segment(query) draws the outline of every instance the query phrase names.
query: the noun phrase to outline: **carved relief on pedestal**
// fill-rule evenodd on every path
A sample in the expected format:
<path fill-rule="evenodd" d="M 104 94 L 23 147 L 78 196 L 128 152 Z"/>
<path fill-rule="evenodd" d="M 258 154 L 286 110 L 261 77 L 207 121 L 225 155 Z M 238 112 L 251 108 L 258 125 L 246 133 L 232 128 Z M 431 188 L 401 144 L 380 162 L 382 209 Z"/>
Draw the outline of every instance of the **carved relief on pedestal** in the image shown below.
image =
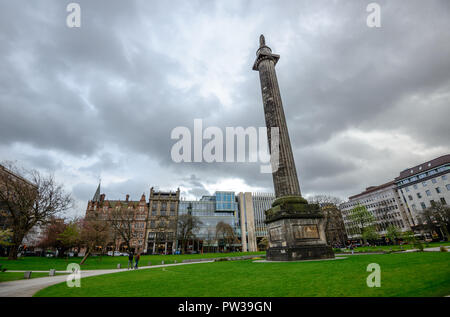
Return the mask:
<path fill-rule="evenodd" d="M 320 239 L 319 229 L 318 228 L 317 224 L 311 224 L 307 225 L 294 225 L 292 226 L 294 237 L 297 240 L 310 239 Z"/>

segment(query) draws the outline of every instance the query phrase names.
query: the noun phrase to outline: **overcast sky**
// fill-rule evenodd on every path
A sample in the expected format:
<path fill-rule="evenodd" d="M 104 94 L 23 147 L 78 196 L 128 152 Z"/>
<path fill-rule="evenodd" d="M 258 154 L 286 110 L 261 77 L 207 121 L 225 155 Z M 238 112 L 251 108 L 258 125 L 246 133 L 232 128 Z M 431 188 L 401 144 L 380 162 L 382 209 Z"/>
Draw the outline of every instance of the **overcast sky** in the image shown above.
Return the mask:
<path fill-rule="evenodd" d="M 15 0 L 0 0 L 0 161 L 12 160 L 25 167 L 51 173 L 71 191 L 78 204 L 71 215 L 84 215 L 87 201 L 92 198 L 100 178 L 107 199 L 124 199 L 127 193 L 136 200 L 152 186 L 175 190 L 179 186 L 185 198 L 196 198 L 216 190 L 273 192 L 272 175 L 259 173 L 260 163 L 173 163 L 169 152 L 176 141 L 170 138 L 171 130 L 178 126 L 193 127 L 193 119 L 203 119 L 204 126 L 233 127 L 265 126 L 258 72 L 251 70 L 262 32 L 273 52 L 282 55 L 276 68 L 301 188 L 303 195 L 328 194 L 345 199 L 369 186 L 384 183 L 396 177 L 401 170 L 450 152 L 450 1 L 377 1 L 381 6 L 381 28 L 369 28 L 366 24 L 368 1 L 191 1 L 77 1 L 81 7 L 81 28 L 67 28 L 66 23 L 68 1 L 56 0 L 23 1 Z"/>

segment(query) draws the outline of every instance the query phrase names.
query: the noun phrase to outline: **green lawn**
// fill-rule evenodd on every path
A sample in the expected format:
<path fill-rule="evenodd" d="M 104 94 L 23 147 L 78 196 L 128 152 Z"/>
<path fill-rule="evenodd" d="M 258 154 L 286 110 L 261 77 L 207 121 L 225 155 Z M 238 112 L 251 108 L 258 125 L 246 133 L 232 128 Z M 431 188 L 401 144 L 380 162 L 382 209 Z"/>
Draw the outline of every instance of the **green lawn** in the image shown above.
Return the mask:
<path fill-rule="evenodd" d="M 7 258 L 0 258 L 0 265 L 8 270 L 48 270 L 52 269 L 61 270 L 65 270 L 69 263 L 80 263 L 82 258 L 68 258 L 70 259 L 35 257 L 24 257 L 17 260 L 7 260 Z M 149 255 L 141 256 L 141 259 L 139 263 L 140 266 L 147 266 L 149 261 L 151 261 L 151 265 L 161 264 L 161 260 L 167 264 L 172 263 L 176 260 L 178 263 L 185 259 L 209 258 L 248 255 L 258 255 L 265 254 L 265 252 L 236 252 L 234 253 L 209 253 L 201 254 L 179 255 Z M 89 257 L 85 263 L 80 268 L 84 270 L 103 269 L 113 269 L 117 268 L 117 264 L 121 263 L 122 267 L 127 267 L 128 261 L 128 257 L 124 256 L 119 256 L 115 257 L 109 256 L 101 256 L 97 257 Z"/>
<path fill-rule="evenodd" d="M 403 245 L 380 246 L 360 247 L 356 247 L 353 252 L 372 252 L 395 251 L 399 251 L 403 250 L 414 249 L 415 247 L 411 244 L 407 244 Z M 450 246 L 450 242 L 430 242 L 432 243 L 428 243 L 424 244 L 424 248 L 426 248 L 439 247 L 440 245 L 445 246 Z M 343 252 L 347 252 L 351 253 L 351 249 L 341 249 L 341 251 L 339 251 L 335 249 L 335 252 L 338 253 Z"/>
<path fill-rule="evenodd" d="M 24 279 L 24 273 L 22 272 L 0 272 L 0 282 L 5 282 L 9 281 L 20 280 Z M 31 274 L 31 278 L 48 277 L 49 275 L 49 273 L 34 272 Z M 58 273 L 55 275 L 59 275 L 62 273 Z"/>
<path fill-rule="evenodd" d="M 38 292 L 35 296 L 64 297 L 76 296 L 99 297 L 107 296 L 194 297 L 233 297 L 252 296 L 256 297 L 319 296 L 439 296 L 450 295 L 450 253 L 430 252 L 348 256 L 345 260 L 273 263 L 255 263 L 250 260 L 242 261 L 228 261 L 132 271 L 85 278 L 81 280 L 81 288 L 69 288 L 63 283 L 51 286 Z M 381 268 L 381 288 L 369 288 L 366 284 L 366 279 L 369 274 L 366 270 L 368 263 L 378 263 Z"/>

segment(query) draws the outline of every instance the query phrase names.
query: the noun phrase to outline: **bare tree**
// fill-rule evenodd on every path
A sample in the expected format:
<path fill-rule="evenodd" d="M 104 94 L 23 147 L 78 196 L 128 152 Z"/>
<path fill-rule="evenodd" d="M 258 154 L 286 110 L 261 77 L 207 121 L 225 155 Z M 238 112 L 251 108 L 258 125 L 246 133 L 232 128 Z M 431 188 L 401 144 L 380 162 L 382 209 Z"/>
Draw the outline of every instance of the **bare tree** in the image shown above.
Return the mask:
<path fill-rule="evenodd" d="M 94 214 L 86 217 L 82 221 L 81 240 L 86 248 L 86 252 L 84 257 L 80 263 L 80 265 L 84 264 L 84 263 L 92 251 L 98 246 L 104 246 L 108 240 L 110 231 L 108 223 L 103 219 L 99 217 L 99 215 Z"/>
<path fill-rule="evenodd" d="M 439 202 L 433 202 L 430 207 L 427 208 L 420 213 L 419 219 L 423 227 L 431 232 L 433 231 L 437 232 L 441 231 L 442 236 L 448 240 L 450 240 L 450 207 Z"/>
<path fill-rule="evenodd" d="M 334 243 L 345 245 L 347 237 L 343 220 L 341 210 L 340 212 L 339 205 L 343 201 L 339 198 L 327 195 L 316 195 L 309 200 L 310 202 L 315 204 L 319 204 L 320 208 L 324 215 L 324 224 L 327 241 L 331 244 Z"/>
<path fill-rule="evenodd" d="M 123 208 L 120 207 L 111 211 L 107 218 L 113 232 L 114 232 L 115 236 L 120 238 L 123 243 L 125 243 L 128 248 L 129 252 L 131 252 L 131 241 L 133 238 L 133 228 L 135 216 L 135 212 L 133 209 Z"/>
<path fill-rule="evenodd" d="M 3 207 L 3 215 L 6 219 L 7 226 L 12 230 L 11 246 L 9 254 L 9 259 L 17 259 L 18 250 L 26 234 L 36 225 L 43 225 L 47 223 L 51 217 L 73 206 L 73 201 L 70 194 L 65 194 L 62 185 L 56 183 L 52 175 L 44 176 L 35 170 L 20 170 L 12 163 L 5 163 L 6 167 L 0 165 L 0 201 Z"/>
<path fill-rule="evenodd" d="M 68 248 L 66 244 L 61 241 L 60 236 L 66 229 L 68 225 L 64 220 L 65 219 L 60 219 L 52 217 L 49 222 L 44 229 L 44 233 L 41 239 L 37 245 L 45 250 L 49 248 L 57 250 L 58 256 L 63 258 L 64 253 Z"/>
<path fill-rule="evenodd" d="M 215 240 L 215 236 L 214 229 L 210 228 L 207 229 L 207 234 L 205 239 L 205 243 L 207 246 L 207 252 L 211 252 L 211 246 Z"/>
<path fill-rule="evenodd" d="M 228 246 L 228 250 L 230 250 L 232 245 L 232 244 L 236 243 L 237 239 L 236 235 L 231 225 L 228 224 L 222 221 L 220 221 L 216 226 L 216 238 L 218 242 L 221 241 L 224 243 L 225 247 Z"/>
<path fill-rule="evenodd" d="M 178 224 L 177 229 L 178 227 L 177 235 L 178 233 L 178 239 L 181 240 L 182 246 L 182 253 L 184 253 L 188 240 L 193 239 L 196 237 L 195 233 L 200 227 L 202 223 L 198 217 L 194 216 L 190 213 L 186 214 L 183 214 L 178 217 Z"/>

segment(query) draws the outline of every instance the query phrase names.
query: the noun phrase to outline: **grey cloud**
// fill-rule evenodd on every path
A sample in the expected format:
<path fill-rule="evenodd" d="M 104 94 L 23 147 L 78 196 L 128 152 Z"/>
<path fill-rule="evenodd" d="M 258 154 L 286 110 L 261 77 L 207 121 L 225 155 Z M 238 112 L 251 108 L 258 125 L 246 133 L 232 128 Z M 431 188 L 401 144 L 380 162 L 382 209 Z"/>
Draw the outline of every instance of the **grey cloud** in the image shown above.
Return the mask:
<path fill-rule="evenodd" d="M 92 186 L 84 180 L 71 184 L 78 199 L 89 199 L 99 174 L 119 175 L 130 180 L 104 187 L 110 198 L 122 197 L 128 192 L 136 197 L 148 190 L 148 182 L 160 181 L 175 188 L 182 184 L 189 188 L 189 194 L 201 196 L 205 191 L 204 184 L 230 177 L 243 179 L 247 185 L 271 190 L 271 175 L 259 173 L 259 164 L 228 163 L 206 164 L 176 164 L 170 160 L 170 150 L 175 141 L 170 139 L 170 131 L 177 126 L 192 127 L 194 118 L 203 118 L 205 126 L 265 126 L 258 73 L 251 70 L 260 33 L 265 33 L 268 45 L 282 57 L 276 67 L 302 191 L 340 195 L 341 199 L 365 187 L 367 182 L 383 182 L 385 177 L 393 177 L 404 164 L 430 157 L 412 155 L 405 163 L 407 148 L 380 149 L 353 139 L 339 138 L 339 150 L 328 146 L 332 139 L 351 129 L 405 134 L 424 148 L 440 148 L 448 152 L 450 83 L 449 1 L 409 1 L 407 5 L 398 1 L 379 1 L 382 8 L 382 28 L 372 29 L 365 26 L 367 1 L 326 3 L 305 1 L 284 1 L 280 4 L 269 1 L 128 1 L 78 1 L 82 9 L 82 28 L 74 29 L 65 28 L 65 2 L 2 1 L 0 12 L 0 146 L 12 150 L 15 144 L 26 144 L 32 147 L 52 151 L 48 158 L 27 153 L 2 151 L 9 158 L 22 158 L 41 168 L 62 170 L 60 153 L 79 159 L 91 159 L 94 163 L 76 171 L 92 181 Z M 141 176 L 125 177 L 131 171 L 148 169 L 158 167 L 158 174 L 150 180 Z M 230 105 L 222 102 L 223 95 L 231 99 Z M 396 160 L 388 166 L 381 166 L 387 159 Z"/>

